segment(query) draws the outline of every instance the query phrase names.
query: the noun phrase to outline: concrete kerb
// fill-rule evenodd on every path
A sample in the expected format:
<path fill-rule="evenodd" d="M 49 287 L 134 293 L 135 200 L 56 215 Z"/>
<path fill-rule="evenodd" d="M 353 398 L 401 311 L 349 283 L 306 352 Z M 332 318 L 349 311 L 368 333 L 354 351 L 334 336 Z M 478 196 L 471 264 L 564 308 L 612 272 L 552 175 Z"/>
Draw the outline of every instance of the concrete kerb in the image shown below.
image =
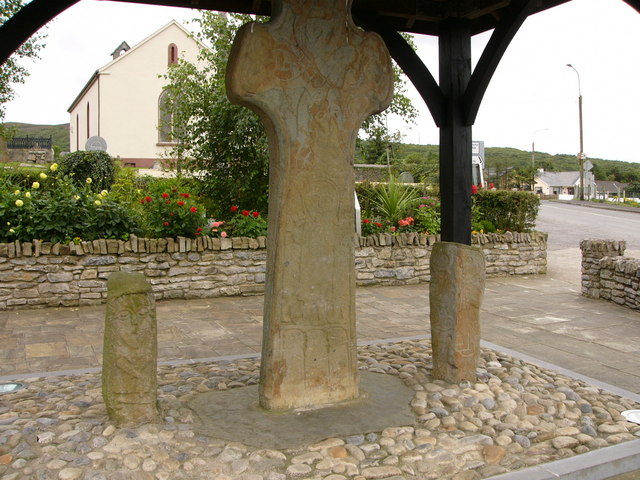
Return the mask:
<path fill-rule="evenodd" d="M 638 439 L 549 463 L 491 477 L 486 480 L 601 480 L 640 469 L 640 439 Z M 490 349 L 539 366 L 602 389 L 613 394 L 635 401 L 640 403 L 640 395 L 597 380 L 525 354 L 481 340 L 481 347 Z M 69 370 L 0 376 L 0 382 L 4 382 L 43 377 L 75 375 L 100 372 L 101 368 L 88 368 L 90 369 Z M 260 353 L 251 353 L 214 357 L 158 362 L 163 366 L 181 365 L 205 362 L 228 362 L 241 359 L 261 357 Z M 430 338 L 430 334 L 359 342 L 358 345 L 371 345 L 393 343 L 403 341 L 422 340 Z"/>

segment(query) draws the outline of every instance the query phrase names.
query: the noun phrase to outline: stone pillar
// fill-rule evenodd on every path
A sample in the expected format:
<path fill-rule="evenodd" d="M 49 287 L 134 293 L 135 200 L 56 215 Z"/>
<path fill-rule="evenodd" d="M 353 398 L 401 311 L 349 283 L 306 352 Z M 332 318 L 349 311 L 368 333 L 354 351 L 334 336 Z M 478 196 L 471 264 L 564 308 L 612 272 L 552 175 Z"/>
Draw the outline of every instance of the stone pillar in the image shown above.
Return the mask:
<path fill-rule="evenodd" d="M 626 249 L 626 241 L 590 239 L 585 239 L 580 242 L 580 246 L 582 254 L 581 269 L 581 289 L 582 295 L 595 299 L 600 298 L 600 259 L 607 257 L 612 257 L 623 256 Z"/>
<path fill-rule="evenodd" d="M 315 0 L 275 0 L 272 5 L 273 18 L 266 24 L 250 23 L 241 28 L 234 42 L 227 69 L 227 91 L 232 102 L 248 106 L 257 112 L 265 123 L 270 146 L 269 220 L 260 403 L 266 409 L 287 409 L 311 407 L 353 399 L 358 395 L 355 325 L 354 219 L 354 186 L 353 157 L 358 130 L 366 117 L 387 107 L 392 97 L 393 79 L 390 57 L 381 39 L 356 27 L 351 18 L 351 1 Z"/>
<path fill-rule="evenodd" d="M 117 425 L 141 424 L 154 422 L 158 419 L 157 396 L 157 326 L 154 297 L 144 275 L 138 273 L 116 272 L 110 275 L 107 284 L 107 297 L 103 355 L 102 384 L 103 396 L 110 419 Z"/>
<path fill-rule="evenodd" d="M 433 357 L 433 365 L 432 377 L 456 384 L 462 380 L 475 381 L 480 348 L 480 311 L 485 285 L 485 262 L 482 248 L 447 242 L 439 242 L 434 245 L 431 256 L 430 308 L 431 334 Z"/>

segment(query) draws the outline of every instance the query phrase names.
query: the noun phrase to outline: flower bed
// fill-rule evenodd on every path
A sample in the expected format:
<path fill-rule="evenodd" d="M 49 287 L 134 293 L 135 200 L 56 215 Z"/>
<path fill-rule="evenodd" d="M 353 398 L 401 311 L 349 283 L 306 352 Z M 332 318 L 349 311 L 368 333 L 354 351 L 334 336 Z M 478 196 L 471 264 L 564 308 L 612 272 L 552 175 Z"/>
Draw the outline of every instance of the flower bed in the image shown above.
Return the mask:
<path fill-rule="evenodd" d="M 157 299 L 182 298 L 200 298 L 263 293 L 266 273 L 266 238 L 216 238 L 212 237 L 151 239 L 132 237 L 127 240 L 96 240 L 89 242 L 58 244 L 37 241 L 0 244 L 0 309 L 87 305 L 104 303 L 106 295 L 106 280 L 112 271 L 139 271 L 148 278 Z M 381 234 L 368 237 L 354 237 L 357 285 L 397 285 L 423 283 L 430 280 L 429 263 L 431 247 L 439 238 L 435 236 L 413 233 L 404 233 L 396 235 Z M 489 276 L 546 273 L 546 233 L 477 234 L 473 236 L 473 243 L 482 247 L 485 253 L 487 272 Z"/>

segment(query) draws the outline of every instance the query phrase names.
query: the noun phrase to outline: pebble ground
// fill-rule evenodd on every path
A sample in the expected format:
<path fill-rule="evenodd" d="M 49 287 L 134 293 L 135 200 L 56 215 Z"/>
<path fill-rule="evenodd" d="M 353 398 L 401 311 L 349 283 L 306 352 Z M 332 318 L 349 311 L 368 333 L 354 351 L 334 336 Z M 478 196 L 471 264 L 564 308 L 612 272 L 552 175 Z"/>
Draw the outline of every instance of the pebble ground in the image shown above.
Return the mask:
<path fill-rule="evenodd" d="M 115 428 L 107 418 L 101 392 L 99 372 L 62 377 L 28 378 L 27 388 L 0 396 L 0 480 L 167 480 L 171 479 L 262 480 L 312 479 L 316 480 L 421 479 L 477 480 L 640 438 L 640 425 L 627 422 L 620 412 L 640 408 L 638 404 L 573 379 L 490 350 L 482 350 L 477 382 L 453 385 L 431 379 L 431 356 L 429 340 L 371 345 L 359 348 L 359 366 L 362 370 L 400 377 L 415 392 L 411 404 L 415 419 L 412 425 L 390 426 L 384 430 L 323 440 L 319 443 L 286 450 L 261 449 L 219 439 L 199 436 L 194 433 L 194 413 L 185 405 L 198 393 L 241 387 L 258 383 L 260 360 L 248 359 L 159 367 L 159 398 L 163 423 L 132 428 Z"/>

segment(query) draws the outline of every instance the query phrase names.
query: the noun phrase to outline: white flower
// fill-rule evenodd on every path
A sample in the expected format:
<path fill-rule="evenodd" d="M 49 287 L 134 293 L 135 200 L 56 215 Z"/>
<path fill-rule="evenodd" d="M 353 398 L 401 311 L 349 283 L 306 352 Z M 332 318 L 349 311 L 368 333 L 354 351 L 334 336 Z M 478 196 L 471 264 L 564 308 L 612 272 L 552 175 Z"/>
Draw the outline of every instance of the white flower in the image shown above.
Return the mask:
<path fill-rule="evenodd" d="M 22 192 L 21 191 L 17 189 L 17 190 L 14 191 L 14 195 L 18 195 Z"/>
<path fill-rule="evenodd" d="M 26 192 L 25 195 L 26 198 L 31 198 L 31 194 L 30 192 Z"/>
<path fill-rule="evenodd" d="M 22 207 L 24 204 L 25 203 L 21 200 L 19 199 L 15 201 L 15 205 L 18 207 Z"/>
<path fill-rule="evenodd" d="M 101 205 L 101 201 L 99 200 L 95 200 L 94 203 L 96 206 L 100 206 Z"/>
<path fill-rule="evenodd" d="M 92 180 L 89 176 L 86 180 L 86 181 L 87 184 L 91 184 L 92 182 Z"/>
<path fill-rule="evenodd" d="M 32 187 L 34 189 L 38 189 L 40 186 L 39 182 L 33 182 Z"/>
<path fill-rule="evenodd" d="M 40 179 L 44 180 L 45 178 L 46 180 L 47 176 L 46 174 L 42 172 L 42 173 L 39 174 Z"/>

